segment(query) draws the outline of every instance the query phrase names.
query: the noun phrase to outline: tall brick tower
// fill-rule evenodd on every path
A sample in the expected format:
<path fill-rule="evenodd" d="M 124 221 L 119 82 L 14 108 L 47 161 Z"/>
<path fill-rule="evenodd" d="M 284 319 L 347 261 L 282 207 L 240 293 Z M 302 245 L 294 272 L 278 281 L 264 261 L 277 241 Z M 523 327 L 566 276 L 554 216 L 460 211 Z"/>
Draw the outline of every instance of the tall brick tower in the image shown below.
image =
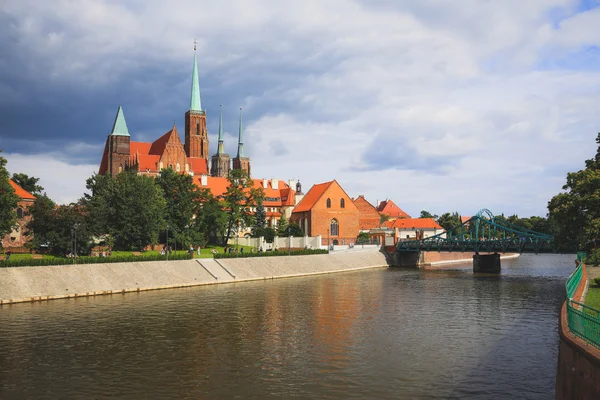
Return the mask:
<path fill-rule="evenodd" d="M 219 123 L 218 146 L 217 153 L 212 156 L 211 175 L 214 177 L 228 177 L 230 168 L 230 156 L 224 152 L 223 134 L 222 117 L 222 111 L 220 105 Z"/>
<path fill-rule="evenodd" d="M 107 152 L 108 160 L 106 172 L 113 176 L 124 170 L 128 165 L 130 154 L 130 137 L 122 108 L 123 107 L 119 106 L 112 130 L 107 139 Z"/>
<path fill-rule="evenodd" d="M 196 55 L 194 52 L 194 60 L 191 93 L 190 108 L 185 115 L 185 141 L 184 148 L 188 157 L 198 158 L 202 158 L 206 160 L 207 169 L 208 171 L 209 145 L 208 136 L 206 126 L 206 111 L 202 110 L 200 92 L 198 79 L 197 62 Z M 196 45 L 193 49 L 196 50 Z"/>
<path fill-rule="evenodd" d="M 243 137 L 242 114 L 242 110 L 240 107 L 239 133 L 238 150 L 237 156 L 233 160 L 233 169 L 240 169 L 246 172 L 249 177 L 250 175 L 250 158 L 244 156 Z"/>

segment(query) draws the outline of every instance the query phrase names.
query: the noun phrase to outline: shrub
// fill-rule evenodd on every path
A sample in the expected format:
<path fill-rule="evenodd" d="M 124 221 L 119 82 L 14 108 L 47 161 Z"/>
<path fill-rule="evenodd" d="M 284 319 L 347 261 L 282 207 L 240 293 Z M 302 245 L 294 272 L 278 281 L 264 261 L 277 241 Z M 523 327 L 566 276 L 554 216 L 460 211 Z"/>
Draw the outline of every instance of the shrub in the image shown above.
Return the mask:
<path fill-rule="evenodd" d="M 594 249 L 590 254 L 585 257 L 584 261 L 587 266 L 599 266 L 600 264 L 600 249 Z"/>
<path fill-rule="evenodd" d="M 596 286 L 600 287 L 600 277 L 596 277 L 598 278 L 594 278 L 594 283 L 595 281 Z"/>
<path fill-rule="evenodd" d="M 160 261 L 166 260 L 166 256 L 155 254 L 153 255 L 146 255 L 136 256 L 132 255 L 120 256 L 100 257 L 84 256 L 76 258 L 76 264 L 95 264 L 108 263 L 131 262 Z M 21 260 L 0 261 L 0 268 L 15 267 L 40 266 L 47 266 L 68 265 L 73 264 L 73 259 L 67 258 L 55 258 L 51 259 L 19 259 Z M 169 260 L 186 260 L 191 259 L 191 256 L 187 253 L 174 253 L 169 255 Z"/>
<path fill-rule="evenodd" d="M 215 259 L 236 258 L 268 257 L 273 256 L 285 256 L 292 255 L 290 256 L 304 255 L 325 254 L 329 253 L 327 249 L 304 249 L 298 250 L 291 251 L 288 255 L 288 251 L 284 250 L 264 252 L 257 252 L 253 253 L 249 252 L 245 253 L 221 253 L 215 254 Z"/>

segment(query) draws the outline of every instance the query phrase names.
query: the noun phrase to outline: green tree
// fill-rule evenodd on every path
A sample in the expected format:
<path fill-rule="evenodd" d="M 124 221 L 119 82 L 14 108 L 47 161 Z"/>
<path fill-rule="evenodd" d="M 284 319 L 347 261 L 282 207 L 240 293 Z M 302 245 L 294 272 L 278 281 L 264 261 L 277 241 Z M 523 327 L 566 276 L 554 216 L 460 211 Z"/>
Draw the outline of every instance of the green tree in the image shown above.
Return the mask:
<path fill-rule="evenodd" d="M 254 183 L 250 177 L 242 170 L 234 169 L 230 171 L 228 179 L 229 184 L 226 191 L 223 196 L 223 206 L 227 216 L 226 229 L 222 238 L 222 243 L 226 245 L 229 239 L 240 230 L 253 225 L 254 221 L 254 215 L 250 210 L 257 205 L 257 202 L 264 197 L 264 192 L 262 188 L 254 188 Z"/>
<path fill-rule="evenodd" d="M 195 221 L 197 231 L 203 234 L 201 242 L 198 244 L 211 243 L 224 245 L 221 241 L 226 234 L 227 228 L 228 215 L 223 206 L 223 202 L 213 196 L 211 192 L 207 190 L 201 193 L 201 207 Z"/>
<path fill-rule="evenodd" d="M 456 212 L 452 213 L 444 213 L 437 219 L 437 223 L 445 229 L 443 230 L 449 231 L 461 225 L 461 220 L 460 215 Z"/>
<path fill-rule="evenodd" d="M 289 223 L 284 213 L 279 220 L 277 226 L 277 235 L 280 236 L 287 236 L 288 228 L 289 227 Z"/>
<path fill-rule="evenodd" d="M 85 209 L 81 205 L 73 204 L 61 206 L 56 206 L 46 195 L 38 195 L 30 211 L 32 218 L 28 224 L 29 230 L 27 234 L 33 236 L 28 244 L 29 247 L 46 249 L 53 254 L 58 255 L 63 255 L 76 252 L 79 256 L 89 254 L 92 244 L 92 235 L 88 228 L 85 216 Z"/>
<path fill-rule="evenodd" d="M 202 196 L 200 188 L 194 184 L 192 176 L 178 173 L 171 168 L 161 170 L 161 171 L 155 182 L 162 190 L 165 202 L 165 221 L 169 228 L 169 237 L 174 239 L 175 242 L 181 244 L 181 248 L 187 247 L 191 244 L 202 244 L 204 235 L 204 232 L 200 231 L 202 225 L 194 223 L 194 217 L 200 213 L 201 204 L 200 201 Z"/>
<path fill-rule="evenodd" d="M 165 228 L 165 208 L 166 204 L 161 186 L 156 185 L 153 178 L 143 175 L 139 175 L 133 171 L 125 171 L 112 178 L 105 176 L 94 176 L 87 181 L 87 188 L 91 191 L 91 195 L 86 194 L 81 203 L 88 209 L 88 220 L 95 234 L 108 234 L 113 238 L 116 249 L 125 250 L 141 250 L 149 245 L 158 243 L 158 236 Z"/>
<path fill-rule="evenodd" d="M 380 226 L 384 224 L 386 222 L 390 220 L 390 216 L 387 214 L 380 214 Z"/>
<path fill-rule="evenodd" d="M 284 229 L 282 229 L 278 235 L 284 237 L 290 236 L 297 237 L 301 237 L 305 236 L 303 231 L 300 227 L 298 223 L 294 222 L 291 222 L 286 225 Z"/>
<path fill-rule="evenodd" d="M 420 218 L 432 218 L 437 220 L 438 218 L 438 216 L 430 213 L 429 211 L 423 210 L 420 213 L 419 219 Z"/>
<path fill-rule="evenodd" d="M 9 174 L 5 167 L 7 162 L 5 158 L 0 156 L 0 238 L 4 237 L 6 234 L 10 233 L 16 224 L 16 210 L 19 199 L 9 182 Z"/>
<path fill-rule="evenodd" d="M 12 180 L 25 190 L 34 195 L 41 195 L 44 190 L 42 186 L 38 185 L 39 178 L 31 177 L 25 174 L 21 173 L 13 173 Z"/>
<path fill-rule="evenodd" d="M 580 249 L 589 250 L 598 247 L 600 238 L 600 132 L 595 140 L 599 146 L 595 157 L 585 161 L 585 169 L 575 172 L 568 173 L 566 183 L 563 187 L 564 192 L 553 197 L 548 204 L 549 216 L 550 223 L 553 227 L 555 240 L 564 248 L 569 250 Z"/>
<path fill-rule="evenodd" d="M 263 236 L 263 231 L 266 226 L 266 211 L 261 198 L 257 200 L 256 210 L 254 214 L 254 222 L 252 232 L 252 237 L 258 237 Z"/>

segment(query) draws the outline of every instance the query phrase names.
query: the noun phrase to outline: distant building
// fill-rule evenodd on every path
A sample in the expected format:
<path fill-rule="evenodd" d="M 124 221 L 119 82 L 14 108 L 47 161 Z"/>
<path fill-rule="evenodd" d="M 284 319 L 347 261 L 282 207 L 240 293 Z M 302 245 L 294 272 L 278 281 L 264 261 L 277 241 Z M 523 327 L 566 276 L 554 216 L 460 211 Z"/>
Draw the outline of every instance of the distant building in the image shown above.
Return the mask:
<path fill-rule="evenodd" d="M 253 188 L 262 188 L 264 192 L 265 196 L 263 203 L 266 213 L 268 227 L 277 228 L 280 219 L 284 214 L 287 220 L 291 219 L 292 210 L 296 204 L 296 192 L 293 188 L 301 189 L 300 183 L 293 180 L 286 182 L 276 179 L 253 179 L 254 184 Z M 222 198 L 226 191 L 229 183 L 227 178 L 221 177 L 213 177 L 205 175 L 194 176 L 194 182 L 198 187 L 209 189 L 215 198 Z M 250 233 L 250 228 L 240 232 L 240 237 Z M 255 207 L 249 211 L 256 212 Z"/>
<path fill-rule="evenodd" d="M 29 239 L 25 234 L 27 229 L 26 227 L 27 223 L 32 219 L 28 209 L 35 202 L 35 196 L 25 190 L 9 178 L 9 183 L 12 187 L 19 198 L 16 211 L 17 217 L 17 222 L 15 228 L 7 235 L 2 240 L 2 247 L 8 249 L 22 247 L 26 244 Z"/>
<path fill-rule="evenodd" d="M 291 221 L 298 223 L 308 237 L 321 235 L 323 245 L 333 244 L 338 245 L 354 243 L 359 233 L 359 218 L 360 212 L 358 208 L 336 180 L 314 185 L 300 201 L 292 211 Z"/>
<path fill-rule="evenodd" d="M 360 230 L 368 230 L 380 227 L 380 223 L 381 219 L 378 211 L 375 206 L 368 202 L 362 194 L 352 201 L 359 210 L 359 226 Z"/>
<path fill-rule="evenodd" d="M 381 201 L 377 207 L 377 211 L 378 211 L 380 215 L 387 215 L 391 221 L 400 218 L 412 218 L 401 209 L 391 200 L 387 199 L 386 201 Z"/>
<path fill-rule="evenodd" d="M 384 223 L 384 227 L 394 230 L 397 240 L 403 240 L 410 239 L 410 240 L 427 238 L 444 232 L 444 229 L 432 218 L 403 218 L 401 219 L 397 219 L 393 221 L 388 221 Z"/>

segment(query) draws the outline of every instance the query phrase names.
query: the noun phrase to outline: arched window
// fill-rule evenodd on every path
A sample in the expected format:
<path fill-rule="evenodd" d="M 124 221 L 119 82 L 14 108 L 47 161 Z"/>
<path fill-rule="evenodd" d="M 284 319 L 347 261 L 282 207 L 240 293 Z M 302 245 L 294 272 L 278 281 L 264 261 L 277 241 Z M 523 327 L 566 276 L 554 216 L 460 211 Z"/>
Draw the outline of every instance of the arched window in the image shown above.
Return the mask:
<path fill-rule="evenodd" d="M 199 122 L 197 122 L 196 127 L 196 134 L 199 135 L 200 135 L 200 126 Z"/>
<path fill-rule="evenodd" d="M 330 224 L 330 230 L 331 236 L 338 236 L 339 234 L 339 225 L 337 219 L 332 219 L 331 223 Z"/>
<path fill-rule="evenodd" d="M 345 200 L 342 198 L 340 201 L 340 206 L 341 208 L 345 208 Z"/>
<path fill-rule="evenodd" d="M 18 209 L 17 207 L 17 217 L 19 218 L 23 218 L 23 210 L 20 206 Z"/>
<path fill-rule="evenodd" d="M 327 200 L 326 206 L 327 208 L 331 208 L 331 200 L 329 197 Z"/>

